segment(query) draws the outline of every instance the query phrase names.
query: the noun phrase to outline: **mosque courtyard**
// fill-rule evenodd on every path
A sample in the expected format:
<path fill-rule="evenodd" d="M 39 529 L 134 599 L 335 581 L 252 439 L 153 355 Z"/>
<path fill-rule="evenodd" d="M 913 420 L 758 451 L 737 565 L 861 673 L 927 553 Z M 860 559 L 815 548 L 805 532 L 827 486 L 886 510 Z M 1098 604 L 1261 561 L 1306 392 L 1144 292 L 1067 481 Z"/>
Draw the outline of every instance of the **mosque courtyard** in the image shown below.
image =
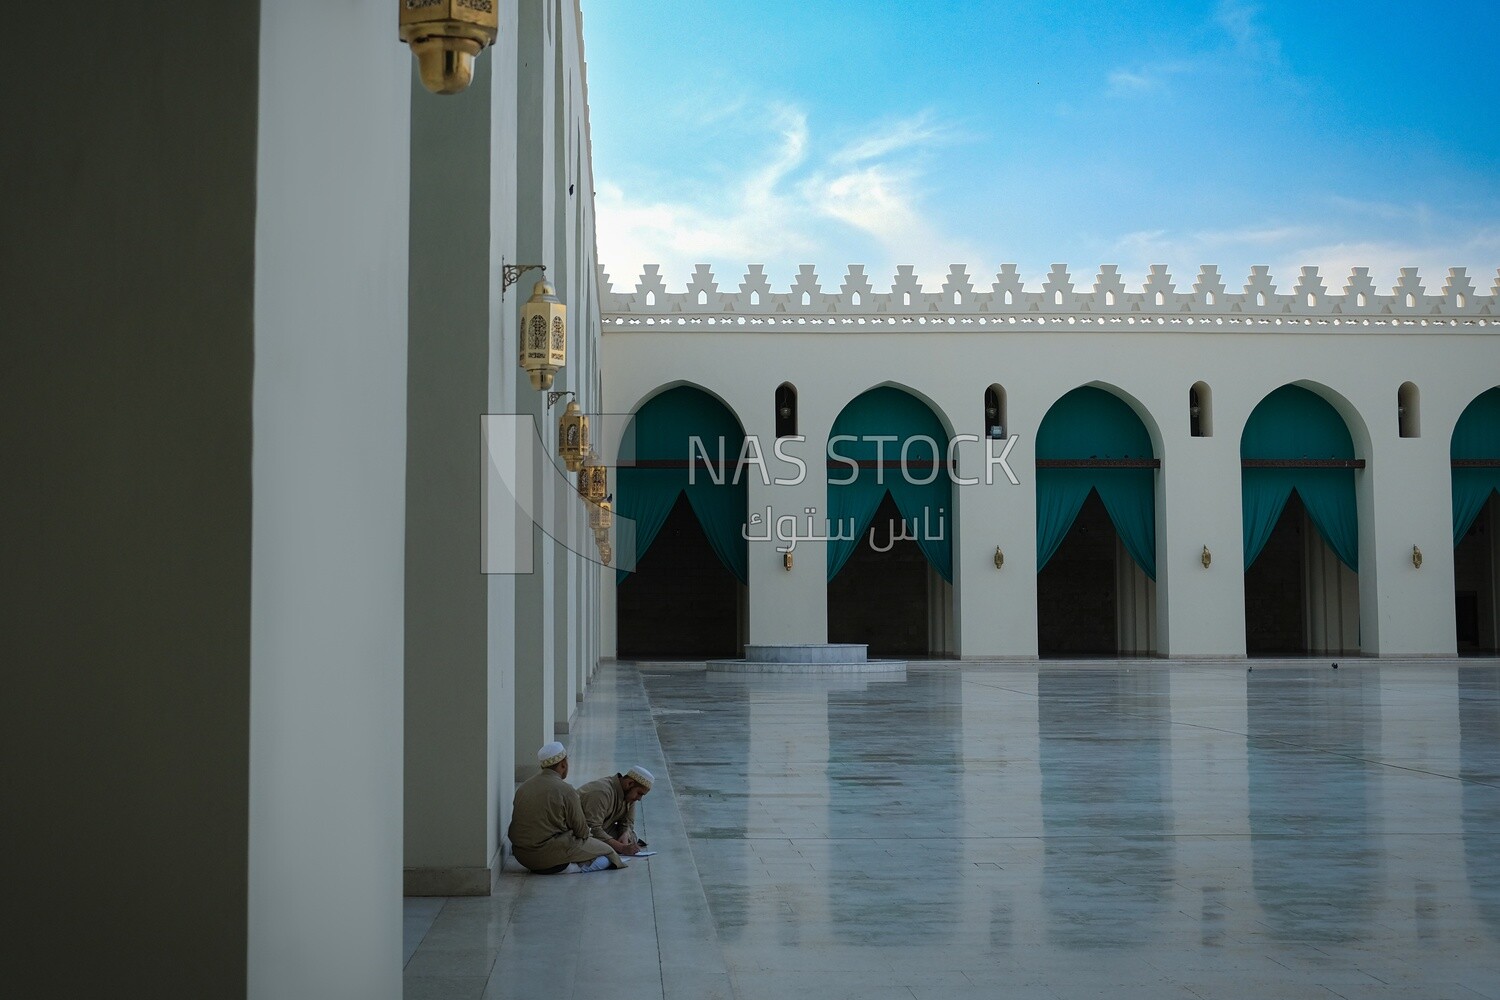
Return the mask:
<path fill-rule="evenodd" d="M 638 824 L 657 855 L 621 872 L 545 877 L 506 872 L 492 897 L 406 900 L 406 998 L 869 998 L 873 1000 L 1151 998 L 1500 998 L 1500 663 L 1495 660 L 1305 660 L 1170 663 L 1161 661 L 912 662 L 904 674 L 830 678 L 706 673 L 702 662 L 605 664 L 568 737 L 574 783 L 640 763 L 658 775 Z"/>

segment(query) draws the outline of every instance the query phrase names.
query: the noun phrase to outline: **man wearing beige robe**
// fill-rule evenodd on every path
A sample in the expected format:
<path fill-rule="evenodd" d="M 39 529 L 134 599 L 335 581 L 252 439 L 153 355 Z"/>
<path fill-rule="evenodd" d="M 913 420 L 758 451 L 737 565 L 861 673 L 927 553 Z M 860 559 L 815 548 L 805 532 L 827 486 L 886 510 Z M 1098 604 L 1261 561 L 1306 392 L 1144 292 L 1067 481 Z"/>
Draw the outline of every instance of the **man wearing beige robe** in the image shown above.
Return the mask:
<path fill-rule="evenodd" d="M 517 787 L 513 805 L 512 819 L 507 832 L 515 858 L 530 871 L 543 874 L 562 873 L 573 863 L 588 871 L 604 867 L 623 868 L 627 866 L 609 845 L 590 836 L 577 790 L 567 783 L 568 763 L 566 752 L 560 743 L 552 742 L 537 751 L 541 771 Z"/>
<path fill-rule="evenodd" d="M 635 804 L 649 792 L 654 782 L 654 776 L 643 767 L 635 766 L 625 773 L 612 775 L 589 782 L 580 787 L 579 794 L 590 835 L 606 844 L 621 855 L 634 855 L 647 845 L 637 837 L 634 825 Z"/>

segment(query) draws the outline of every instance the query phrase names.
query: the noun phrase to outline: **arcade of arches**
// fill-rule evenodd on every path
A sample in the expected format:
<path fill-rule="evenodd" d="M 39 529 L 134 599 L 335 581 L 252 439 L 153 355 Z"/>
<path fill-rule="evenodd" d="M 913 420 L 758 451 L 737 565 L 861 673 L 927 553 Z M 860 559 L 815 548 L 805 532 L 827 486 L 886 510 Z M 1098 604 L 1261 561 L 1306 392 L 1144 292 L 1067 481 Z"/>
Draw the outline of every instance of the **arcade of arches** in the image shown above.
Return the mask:
<path fill-rule="evenodd" d="M 627 437 L 635 458 L 619 469 L 617 511 L 634 532 L 618 573 L 617 651 L 622 658 L 736 656 L 746 639 L 750 594 L 746 570 L 747 483 L 733 464 L 745 440 L 741 423 L 725 404 L 700 388 L 680 386 L 657 393 L 637 410 Z M 907 391 L 884 385 L 850 400 L 833 425 L 827 496 L 829 519 L 854 529 L 827 544 L 828 641 L 869 643 L 873 656 L 955 655 L 955 493 L 941 447 L 948 435 L 934 408 Z M 1158 652 L 1156 572 L 1160 456 L 1141 414 L 1104 387 L 1084 386 L 1064 394 L 1045 412 L 1036 439 L 1037 636 L 1041 656 L 1150 655 Z M 1358 653 L 1360 644 L 1360 515 L 1356 484 L 1365 466 L 1343 415 L 1314 390 L 1290 384 L 1270 392 L 1253 408 L 1240 436 L 1245 648 L 1250 656 Z M 1500 650 L 1500 387 L 1472 400 L 1453 432 L 1451 447 L 1457 643 L 1461 653 Z M 719 443 L 717 457 L 693 451 L 692 438 Z"/>

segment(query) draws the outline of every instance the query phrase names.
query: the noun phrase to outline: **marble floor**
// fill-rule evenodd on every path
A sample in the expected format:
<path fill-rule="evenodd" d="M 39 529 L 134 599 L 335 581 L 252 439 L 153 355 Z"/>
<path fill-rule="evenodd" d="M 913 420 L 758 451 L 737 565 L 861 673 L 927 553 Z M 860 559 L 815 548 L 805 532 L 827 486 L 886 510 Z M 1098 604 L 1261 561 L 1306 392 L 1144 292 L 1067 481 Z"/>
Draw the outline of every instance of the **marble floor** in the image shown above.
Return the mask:
<path fill-rule="evenodd" d="M 1414 662 L 1360 661 L 1190 662 L 913 663 L 904 677 L 836 678 L 707 674 L 700 664 L 622 664 L 601 669 L 569 739 L 580 780 L 640 762 L 658 773 L 658 786 L 642 804 L 645 834 L 662 853 L 625 871 L 549 878 L 506 874 L 490 899 L 407 900 L 406 997 L 819 998 L 1029 998 L 1500 999 L 1500 662 L 1492 659 Z"/>

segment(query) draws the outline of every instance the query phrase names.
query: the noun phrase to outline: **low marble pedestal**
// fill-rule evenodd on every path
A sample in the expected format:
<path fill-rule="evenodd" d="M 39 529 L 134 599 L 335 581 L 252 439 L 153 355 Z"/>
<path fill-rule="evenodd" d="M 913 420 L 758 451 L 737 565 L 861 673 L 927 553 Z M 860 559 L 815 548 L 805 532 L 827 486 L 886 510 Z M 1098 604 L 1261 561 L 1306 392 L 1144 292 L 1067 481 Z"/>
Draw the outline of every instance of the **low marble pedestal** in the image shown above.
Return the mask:
<path fill-rule="evenodd" d="M 869 659 L 866 644 L 825 644 L 746 644 L 744 658 L 707 661 L 707 669 L 711 672 L 742 673 L 821 674 L 851 674 L 905 672 L 905 660 Z"/>

